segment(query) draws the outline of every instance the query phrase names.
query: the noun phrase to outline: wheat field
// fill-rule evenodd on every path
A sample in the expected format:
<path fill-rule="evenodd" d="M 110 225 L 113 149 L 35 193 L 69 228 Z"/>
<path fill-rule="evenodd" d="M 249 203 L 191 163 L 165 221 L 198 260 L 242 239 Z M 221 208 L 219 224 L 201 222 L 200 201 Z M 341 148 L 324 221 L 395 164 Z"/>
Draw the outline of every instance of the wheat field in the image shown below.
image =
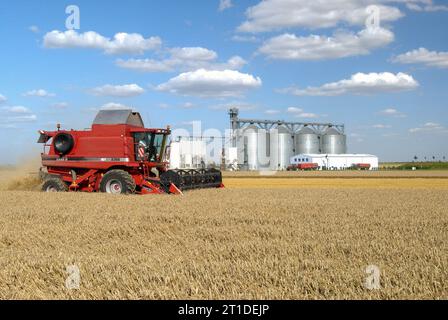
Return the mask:
<path fill-rule="evenodd" d="M 25 189 L 24 184 L 10 183 L 0 195 L 0 299 L 391 299 L 448 299 L 448 213 L 446 206 L 448 179 L 395 179 L 391 188 L 389 179 L 364 180 L 360 179 L 283 179 L 287 185 L 264 185 L 262 179 L 236 179 L 226 178 L 227 188 L 186 192 L 183 196 L 113 196 L 102 194 L 67 193 L 61 194 L 10 190 Z M 371 290 L 365 286 L 369 264 L 380 269 L 379 289 Z M 80 273 L 79 289 L 66 288 L 69 266 L 76 266 Z"/>

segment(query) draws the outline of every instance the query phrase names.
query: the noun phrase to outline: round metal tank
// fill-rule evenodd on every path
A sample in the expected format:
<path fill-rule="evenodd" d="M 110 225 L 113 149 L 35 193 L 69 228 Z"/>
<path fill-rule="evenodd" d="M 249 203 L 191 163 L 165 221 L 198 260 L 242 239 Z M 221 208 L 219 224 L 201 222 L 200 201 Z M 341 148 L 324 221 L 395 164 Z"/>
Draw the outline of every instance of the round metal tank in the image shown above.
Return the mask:
<path fill-rule="evenodd" d="M 292 136 L 288 129 L 284 126 L 280 126 L 271 130 L 270 135 L 270 166 L 271 170 L 286 170 L 290 163 L 290 159 L 293 153 L 293 143 Z"/>
<path fill-rule="evenodd" d="M 333 128 L 328 128 L 325 132 L 322 137 L 322 154 L 345 154 L 347 151 L 346 140 L 346 136 Z"/>
<path fill-rule="evenodd" d="M 244 163 L 249 170 L 258 170 L 258 129 L 255 125 L 251 125 L 246 128 L 243 133 L 244 139 Z"/>
<path fill-rule="evenodd" d="M 312 129 L 308 127 L 305 127 L 296 133 L 294 142 L 295 154 L 320 154 L 320 139 L 318 134 Z"/>
<path fill-rule="evenodd" d="M 265 129 L 259 128 L 257 132 L 258 133 L 257 138 L 258 149 L 257 152 L 257 165 L 256 169 L 259 170 L 269 170 L 270 168 L 270 157 L 271 153 L 270 146 L 270 133 L 269 131 Z"/>
<path fill-rule="evenodd" d="M 245 143 L 244 134 L 243 130 L 238 129 L 238 130 L 235 131 L 236 139 L 237 154 L 238 162 L 239 165 L 244 166 L 245 160 Z"/>

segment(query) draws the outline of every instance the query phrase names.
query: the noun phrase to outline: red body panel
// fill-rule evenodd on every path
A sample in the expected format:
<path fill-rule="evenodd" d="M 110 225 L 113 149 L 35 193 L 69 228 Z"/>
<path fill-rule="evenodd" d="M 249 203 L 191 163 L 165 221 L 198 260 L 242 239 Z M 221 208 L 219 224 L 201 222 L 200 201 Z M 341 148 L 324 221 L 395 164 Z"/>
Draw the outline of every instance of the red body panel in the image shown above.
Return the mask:
<path fill-rule="evenodd" d="M 354 163 L 353 168 L 357 169 L 366 170 L 370 169 L 371 165 L 367 163 L 357 163 L 359 164 L 355 164 Z"/>
<path fill-rule="evenodd" d="M 288 170 L 314 170 L 318 169 L 319 165 L 316 163 L 302 163 L 298 164 L 295 164 L 288 167 Z"/>

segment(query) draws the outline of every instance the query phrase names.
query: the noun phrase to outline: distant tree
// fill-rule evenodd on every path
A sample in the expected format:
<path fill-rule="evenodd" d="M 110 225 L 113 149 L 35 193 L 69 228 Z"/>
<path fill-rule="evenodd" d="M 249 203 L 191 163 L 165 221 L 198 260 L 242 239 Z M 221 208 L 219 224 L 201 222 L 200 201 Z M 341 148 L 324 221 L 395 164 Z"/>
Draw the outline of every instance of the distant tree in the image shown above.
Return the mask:
<path fill-rule="evenodd" d="M 414 156 L 414 160 L 417 161 L 418 160 L 418 156 L 416 156 L 418 155 Z"/>
<path fill-rule="evenodd" d="M 444 155 L 443 158 L 444 162 L 446 159 L 446 157 Z"/>
<path fill-rule="evenodd" d="M 426 156 L 424 157 L 425 161 L 427 161 L 427 157 Z"/>

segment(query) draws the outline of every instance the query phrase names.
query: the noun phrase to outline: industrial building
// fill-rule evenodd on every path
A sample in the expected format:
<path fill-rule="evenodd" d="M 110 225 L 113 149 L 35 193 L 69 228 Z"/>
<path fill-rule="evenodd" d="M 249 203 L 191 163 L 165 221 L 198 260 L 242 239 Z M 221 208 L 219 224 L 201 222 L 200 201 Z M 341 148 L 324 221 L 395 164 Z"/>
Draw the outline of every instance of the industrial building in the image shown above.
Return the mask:
<path fill-rule="evenodd" d="M 202 140 L 183 139 L 179 139 L 179 141 L 175 141 L 171 142 L 170 147 L 170 169 L 186 169 L 199 168 L 205 164 L 207 160 L 206 155 L 206 142 Z"/>
<path fill-rule="evenodd" d="M 292 165 L 309 164 L 316 164 L 318 170 L 345 170 L 355 168 L 362 168 L 370 170 L 378 170 L 378 157 L 373 155 L 365 154 L 299 154 L 291 157 L 290 162 Z"/>
<path fill-rule="evenodd" d="M 289 122 L 280 120 L 275 121 L 271 120 L 243 119 L 238 117 L 238 109 L 232 109 L 229 111 L 232 134 L 231 141 L 232 147 L 237 148 L 237 160 L 239 169 L 246 170 L 286 170 L 289 165 L 292 156 L 298 154 L 345 154 L 347 150 L 346 138 L 344 125 L 328 123 Z"/>
<path fill-rule="evenodd" d="M 239 118 L 239 110 L 234 108 L 229 110 L 230 122 L 230 134 L 223 137 L 177 137 L 170 145 L 170 168 L 176 169 L 181 168 L 200 168 L 204 166 L 219 166 L 223 169 L 236 170 L 249 170 L 278 171 L 287 170 L 290 165 L 296 163 L 296 159 L 312 159 L 313 163 L 318 163 L 320 169 L 347 169 L 355 163 L 368 164 L 373 169 L 378 167 L 378 158 L 372 155 L 361 155 L 347 154 L 347 139 L 344 124 L 308 122 L 294 122 L 279 120 L 267 120 Z M 212 153 L 208 151 L 211 145 L 215 149 Z M 222 143 L 215 147 L 218 140 Z"/>

